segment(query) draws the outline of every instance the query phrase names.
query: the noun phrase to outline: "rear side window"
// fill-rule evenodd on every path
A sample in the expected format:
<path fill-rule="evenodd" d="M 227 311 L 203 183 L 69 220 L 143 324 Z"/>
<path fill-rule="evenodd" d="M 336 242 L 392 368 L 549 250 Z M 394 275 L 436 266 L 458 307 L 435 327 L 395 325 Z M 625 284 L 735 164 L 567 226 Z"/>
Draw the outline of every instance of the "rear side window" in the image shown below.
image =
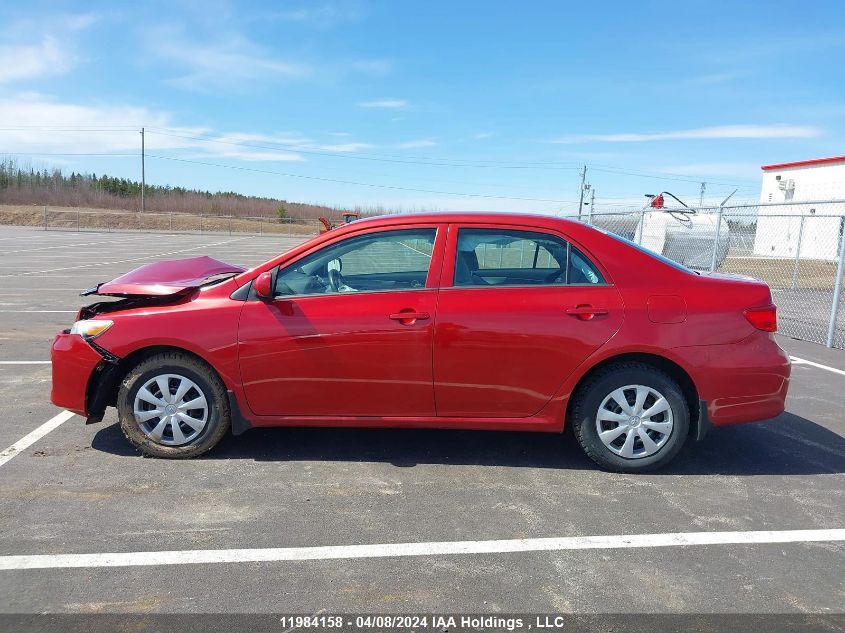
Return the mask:
<path fill-rule="evenodd" d="M 598 284 L 605 283 L 602 275 L 589 259 L 575 247 L 562 238 L 541 232 L 501 229 L 474 229 L 464 228 L 459 230 L 454 276 L 454 286 L 514 286 L 537 285 Z"/>

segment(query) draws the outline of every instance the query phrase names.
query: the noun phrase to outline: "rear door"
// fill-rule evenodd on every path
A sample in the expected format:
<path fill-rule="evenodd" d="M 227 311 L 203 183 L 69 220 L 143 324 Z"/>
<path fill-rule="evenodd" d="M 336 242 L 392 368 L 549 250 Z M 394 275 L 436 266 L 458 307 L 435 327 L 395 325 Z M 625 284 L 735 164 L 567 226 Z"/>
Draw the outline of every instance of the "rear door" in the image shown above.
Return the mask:
<path fill-rule="evenodd" d="M 436 404 L 438 416 L 514 418 L 533 416 L 548 403 L 574 369 L 618 330 L 624 318 L 620 296 L 603 269 L 581 248 L 569 242 L 563 235 L 530 228 L 490 225 L 454 225 L 450 227 L 441 281 L 434 345 L 434 376 Z"/>
<path fill-rule="evenodd" d="M 250 409 L 260 415 L 323 416 L 431 416 L 435 415 L 432 374 L 432 351 L 438 280 L 446 231 L 430 225 L 363 231 L 336 241 L 281 268 L 275 277 L 275 298 L 271 301 L 250 300 L 245 303 L 239 325 L 239 360 L 244 388 Z"/>

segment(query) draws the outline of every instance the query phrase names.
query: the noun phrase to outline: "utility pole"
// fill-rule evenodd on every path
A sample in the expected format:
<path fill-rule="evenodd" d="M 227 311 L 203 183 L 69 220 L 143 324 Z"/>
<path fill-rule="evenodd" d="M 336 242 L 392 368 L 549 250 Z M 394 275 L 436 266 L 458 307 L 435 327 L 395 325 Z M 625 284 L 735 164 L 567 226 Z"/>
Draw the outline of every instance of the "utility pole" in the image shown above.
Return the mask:
<path fill-rule="evenodd" d="M 703 200 L 706 188 L 706 182 L 701 182 L 700 193 L 700 197 L 699 208 L 703 208 Z"/>
<path fill-rule="evenodd" d="M 145 212 L 145 132 L 143 126 L 140 131 L 141 137 L 141 213 Z"/>
<path fill-rule="evenodd" d="M 591 197 L 588 214 L 588 224 L 592 225 L 593 223 L 594 204 L 595 198 L 595 189 L 591 187 Z"/>
<path fill-rule="evenodd" d="M 579 201 L 578 216 L 579 222 L 582 217 L 582 211 L 584 200 L 584 194 L 586 181 L 586 177 L 587 167 L 585 163 L 581 172 L 580 195 Z"/>

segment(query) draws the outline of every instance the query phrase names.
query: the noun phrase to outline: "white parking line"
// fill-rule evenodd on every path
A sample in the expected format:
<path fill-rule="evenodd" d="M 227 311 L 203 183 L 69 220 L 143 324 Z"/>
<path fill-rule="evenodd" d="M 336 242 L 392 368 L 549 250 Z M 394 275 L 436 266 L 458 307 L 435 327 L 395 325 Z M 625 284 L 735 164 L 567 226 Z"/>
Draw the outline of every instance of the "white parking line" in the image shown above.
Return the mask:
<path fill-rule="evenodd" d="M 0 466 L 4 465 L 18 454 L 30 446 L 76 414 L 69 411 L 65 410 L 55 416 L 19 440 L 0 453 Z"/>
<path fill-rule="evenodd" d="M 47 360 L 36 360 L 34 361 L 0 361 L 0 365 L 30 365 L 51 364 L 51 361 Z"/>
<path fill-rule="evenodd" d="M 798 365 L 807 365 L 828 371 L 842 375 L 845 375 L 845 370 L 843 370 L 828 366 L 804 359 L 792 356 L 790 356 L 791 363 Z"/>
<path fill-rule="evenodd" d="M 75 244 L 63 244 L 37 248 L 26 249 L 6 251 L 7 250 L 0 250 L 0 254 L 4 255 L 9 254 L 39 252 L 49 250 L 72 248 L 77 248 L 94 245 L 105 246 L 113 244 L 129 242 L 131 240 L 102 240 L 95 242 L 87 242 Z M 38 255 L 42 257 L 50 257 L 54 255 L 51 253 Z"/>
<path fill-rule="evenodd" d="M 282 548 L 240 549 L 110 553 L 0 556 L 0 570 L 113 567 L 194 564 L 294 561 L 484 554 L 547 551 L 639 548 L 715 545 L 733 545 L 814 542 L 845 542 L 845 529 L 820 529 L 815 530 L 707 532 L 517 539 L 503 540 L 436 542 Z"/>
<path fill-rule="evenodd" d="M 245 240 L 248 237 L 241 237 L 220 242 L 204 244 L 200 245 L 168 252 L 162 252 L 144 256 L 114 261 L 92 263 L 66 267 L 56 268 L 39 271 L 30 271 L 15 273 L 2 274 L 1 277 L 9 277 L 29 275 L 39 275 L 52 272 L 57 272 L 82 269 L 103 266 L 141 261 L 150 259 L 154 261 L 158 258 L 222 245 Z"/>

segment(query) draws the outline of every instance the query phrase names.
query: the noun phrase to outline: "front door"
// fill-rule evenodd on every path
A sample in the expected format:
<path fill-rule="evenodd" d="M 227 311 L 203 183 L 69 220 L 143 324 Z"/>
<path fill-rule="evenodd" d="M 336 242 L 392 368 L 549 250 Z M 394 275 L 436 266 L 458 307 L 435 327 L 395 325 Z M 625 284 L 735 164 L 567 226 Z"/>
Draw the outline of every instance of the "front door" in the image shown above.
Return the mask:
<path fill-rule="evenodd" d="M 451 275 L 444 270 L 444 286 L 440 291 L 435 339 L 434 375 L 437 412 L 441 416 L 505 418 L 524 418 L 538 413 L 554 396 L 570 373 L 619 329 L 623 319 L 622 303 L 616 288 L 608 283 L 599 267 L 581 251 L 557 234 L 500 227 L 464 227 L 450 234 L 448 249 L 455 259 L 450 287 L 445 287 Z M 444 266 L 453 258 L 445 257 Z"/>
<path fill-rule="evenodd" d="M 259 415 L 324 416 L 433 416 L 432 350 L 437 292 L 435 275 L 429 275 L 437 228 L 428 226 L 356 234 L 312 252 L 280 269 L 276 275 L 274 301 L 249 300 L 245 304 L 239 324 L 239 363 L 249 409 Z"/>

